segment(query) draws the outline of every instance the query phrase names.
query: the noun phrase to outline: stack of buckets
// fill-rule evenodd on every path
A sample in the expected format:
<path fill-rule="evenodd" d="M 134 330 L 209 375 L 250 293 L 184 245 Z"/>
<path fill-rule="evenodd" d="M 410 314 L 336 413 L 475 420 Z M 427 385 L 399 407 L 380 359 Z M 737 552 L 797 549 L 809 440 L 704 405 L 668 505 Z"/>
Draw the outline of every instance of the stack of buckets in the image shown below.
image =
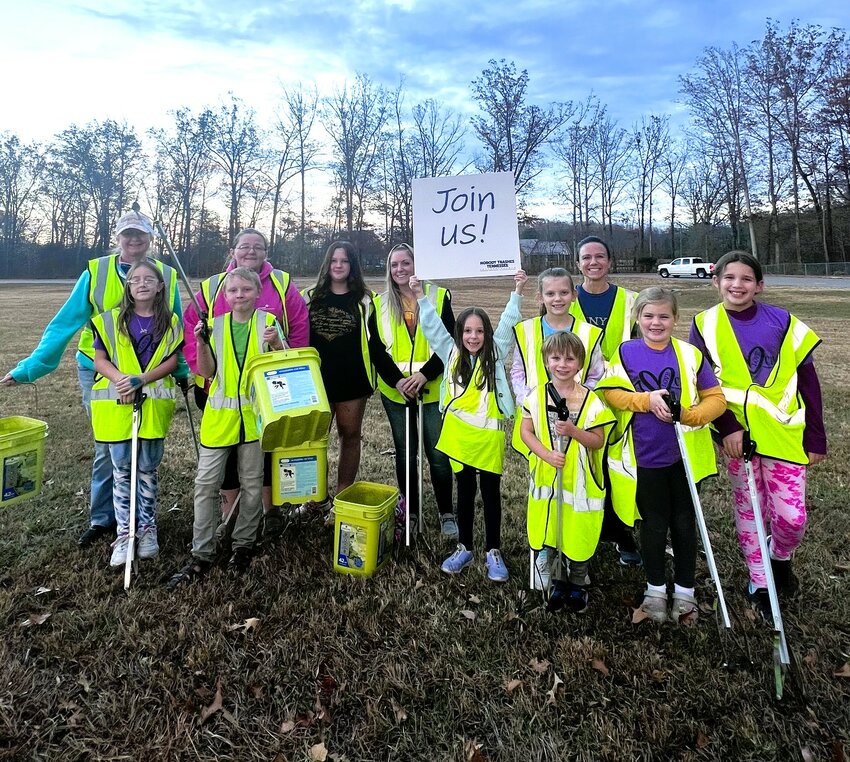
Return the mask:
<path fill-rule="evenodd" d="M 0 494 L 0 507 L 5 507 L 36 496 L 41 493 L 44 457 L 44 440 L 47 435 L 48 425 L 44 422 L 36 419 L 20 416 L 0 418 L 0 478 L 2 478 L 2 494 Z"/>
<path fill-rule="evenodd" d="M 256 355 L 244 367 L 248 378 L 248 396 L 256 417 L 258 433 L 263 451 L 272 452 L 272 497 L 274 504 L 301 504 L 308 501 L 323 502 L 327 497 L 327 448 L 331 413 L 321 376 L 318 352 L 313 348 L 300 348 Z M 388 560 L 394 529 L 394 514 L 398 491 L 384 485 L 358 482 L 336 495 L 334 504 L 335 516 L 334 568 L 343 573 L 369 576 Z"/>

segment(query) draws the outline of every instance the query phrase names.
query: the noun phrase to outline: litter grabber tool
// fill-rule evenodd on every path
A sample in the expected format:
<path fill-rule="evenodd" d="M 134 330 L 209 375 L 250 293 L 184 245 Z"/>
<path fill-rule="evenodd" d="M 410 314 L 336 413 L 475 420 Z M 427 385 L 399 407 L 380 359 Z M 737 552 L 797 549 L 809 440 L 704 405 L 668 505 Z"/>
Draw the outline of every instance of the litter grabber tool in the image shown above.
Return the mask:
<path fill-rule="evenodd" d="M 556 468 L 555 487 L 556 513 L 556 557 L 552 566 L 548 588 L 546 592 L 548 603 L 547 610 L 551 612 L 558 610 L 562 607 L 564 600 L 559 604 L 554 601 L 552 595 L 555 584 L 563 581 L 563 556 L 562 543 L 563 521 L 563 467 Z M 559 421 L 569 420 L 570 412 L 566 400 L 558 393 L 553 384 L 549 383 L 547 387 L 547 393 L 554 402 L 554 406 L 549 406 L 548 409 L 555 412 Z M 558 435 L 554 435 L 552 440 L 557 452 L 565 453 L 571 438 Z"/>
<path fill-rule="evenodd" d="M 128 541 L 124 575 L 124 590 L 129 590 L 131 581 L 132 567 L 135 561 L 136 517 L 138 493 L 137 488 L 138 454 L 139 433 L 143 404 L 146 397 L 141 386 L 135 391 L 133 403 L 131 437 L 131 462 L 129 508 L 129 524 Z"/>
<path fill-rule="evenodd" d="M 424 512 L 423 508 L 424 500 L 423 485 L 424 471 L 424 408 L 421 396 L 417 396 L 417 471 L 419 504 L 418 525 L 419 534 L 422 535 L 424 531 Z"/>
<path fill-rule="evenodd" d="M 183 378 L 176 381 L 181 390 L 184 400 L 189 426 L 196 455 L 196 461 L 199 460 L 199 446 L 198 439 L 194 424 L 188 396 L 188 379 Z"/>
<path fill-rule="evenodd" d="M 698 528 L 705 555 L 709 573 L 716 589 L 718 605 L 720 610 L 724 626 L 727 630 L 731 628 L 731 624 L 716 564 L 691 462 L 688 452 L 681 420 L 681 402 L 668 390 L 666 394 L 667 405 L 671 412 L 676 437 L 685 472 L 695 514 Z"/>
<path fill-rule="evenodd" d="M 752 461 L 756 453 L 757 443 L 749 437 L 749 432 L 745 430 L 743 440 L 743 457 L 758 540 L 772 613 L 774 633 L 774 675 L 777 700 L 782 698 L 786 673 L 791 664 L 791 660 L 779 604 L 777 590 L 770 560 L 769 547 L 763 515 L 758 493 Z"/>

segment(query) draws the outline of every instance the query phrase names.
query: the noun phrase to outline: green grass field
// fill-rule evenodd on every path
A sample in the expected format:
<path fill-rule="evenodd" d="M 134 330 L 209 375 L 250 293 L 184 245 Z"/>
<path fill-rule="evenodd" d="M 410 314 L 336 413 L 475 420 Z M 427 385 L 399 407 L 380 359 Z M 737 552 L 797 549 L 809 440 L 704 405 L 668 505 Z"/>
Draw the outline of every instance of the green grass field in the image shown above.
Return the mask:
<path fill-rule="evenodd" d="M 850 748 L 850 517 L 847 510 L 850 457 L 845 373 L 850 354 L 850 292 L 775 289 L 764 296 L 794 311 L 824 338 L 815 356 L 824 389 L 831 457 L 810 472 L 810 525 L 795 565 L 804 592 L 784 609 L 789 643 L 798 657 L 807 699 L 791 691 L 780 704 L 773 697 L 771 633 L 749 612 L 743 593 L 747 573 L 734 534 L 726 479 L 715 479 L 702 491 L 708 524 L 735 628 L 723 636 L 709 610 L 694 628 L 631 622 L 630 614 L 645 583 L 641 571 L 618 567 L 613 547 L 603 545 L 592 563 L 591 608 L 581 617 L 546 614 L 536 593 L 525 593 L 528 560 L 524 515 L 528 471 L 516 454 L 509 455 L 503 480 L 503 549 L 512 577 L 505 586 L 486 581 L 480 544 L 475 564 L 456 579 L 443 576 L 438 565 L 452 547 L 439 537 L 434 509 L 426 537 L 409 551 L 402 548 L 380 573 L 365 581 L 333 573 L 331 531 L 315 524 L 293 526 L 239 579 L 217 569 L 200 583 L 170 594 L 162 582 L 184 560 L 191 537 L 194 454 L 182 405 L 177 410 L 160 472 L 159 559 L 144 563 L 129 595 L 123 593 L 121 575 L 108 569 L 108 545 L 79 550 L 75 541 L 88 522 L 88 491 L 92 449 L 70 348 L 57 372 L 32 387 L 0 389 L 0 415 L 32 415 L 49 423 L 42 496 L 0 511 L 0 759 L 116 759 L 421 760 L 844 759 Z M 44 326 L 69 292 L 70 286 L 4 286 L 0 298 L 0 369 L 3 373 L 33 349 Z M 360 478 L 389 483 L 394 480 L 389 428 L 376 396 L 368 407 Z M 512 284 L 505 279 L 452 284 L 456 312 L 474 302 L 496 317 Z M 685 337 L 694 313 L 714 303 L 716 291 L 700 281 L 674 284 L 682 302 L 678 335 Z M 705 603 L 713 598 L 703 559 L 698 562 L 698 594 Z M 534 315 L 533 297 L 526 297 L 524 315 Z"/>

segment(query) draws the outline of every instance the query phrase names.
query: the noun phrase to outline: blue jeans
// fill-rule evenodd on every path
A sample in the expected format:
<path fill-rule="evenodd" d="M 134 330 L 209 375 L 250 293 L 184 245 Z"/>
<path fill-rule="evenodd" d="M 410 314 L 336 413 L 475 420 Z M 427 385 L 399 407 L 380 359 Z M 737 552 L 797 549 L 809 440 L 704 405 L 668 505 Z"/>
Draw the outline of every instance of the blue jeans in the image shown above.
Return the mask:
<path fill-rule="evenodd" d="M 156 515 L 156 501 L 158 489 L 157 470 L 164 454 L 164 440 L 160 439 L 138 440 L 137 459 L 136 527 L 139 534 L 147 529 L 155 527 Z M 132 442 L 110 443 L 109 448 L 113 466 L 113 502 L 118 536 L 129 535 Z"/>
<path fill-rule="evenodd" d="M 448 456 L 436 449 L 442 426 L 442 419 L 437 402 L 423 404 L 423 449 L 430 466 L 431 483 L 439 514 L 454 513 L 452 490 L 453 475 Z M 400 491 L 404 494 L 406 486 L 406 471 L 405 466 L 407 462 L 405 436 L 407 406 L 388 399 L 382 395 L 381 399 L 390 423 L 395 450 L 395 470 Z M 419 513 L 418 476 L 416 461 L 418 420 L 416 405 L 410 407 L 410 442 L 411 452 L 415 455 L 409 460 L 411 495 L 405 495 L 409 513 L 415 514 Z"/>
<path fill-rule="evenodd" d="M 113 466 L 108 444 L 95 442 L 95 450 L 92 467 L 90 510 L 90 520 L 91 526 L 103 526 L 109 528 L 115 527 L 116 522 L 113 507 Z M 95 373 L 93 369 L 77 366 L 78 379 L 82 394 L 82 402 L 87 414 L 91 419 L 90 399 Z"/>

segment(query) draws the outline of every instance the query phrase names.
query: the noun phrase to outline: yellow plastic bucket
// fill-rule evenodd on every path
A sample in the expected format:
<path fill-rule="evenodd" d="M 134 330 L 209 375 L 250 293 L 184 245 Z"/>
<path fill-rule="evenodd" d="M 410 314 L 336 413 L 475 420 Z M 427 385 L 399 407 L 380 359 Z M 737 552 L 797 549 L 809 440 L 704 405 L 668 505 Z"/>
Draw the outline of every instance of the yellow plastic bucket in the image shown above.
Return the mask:
<path fill-rule="evenodd" d="M 263 451 L 272 451 L 279 448 L 297 448 L 308 442 L 320 441 L 328 435 L 331 419 L 331 413 L 321 376 L 318 352 L 313 348 L 300 348 L 256 355 L 249 360 L 243 372 L 248 375 L 248 396 L 257 420 L 257 431 Z"/>
<path fill-rule="evenodd" d="M 275 449 L 272 453 L 272 495 L 274 504 L 279 505 L 284 503 L 299 504 L 309 501 L 323 502 L 327 497 L 327 440 L 315 443 L 311 443 L 299 448 Z"/>
<path fill-rule="evenodd" d="M 394 538 L 395 524 L 395 510 L 399 493 L 397 488 L 371 482 L 357 482 L 338 493 L 334 499 L 335 527 L 334 554 L 334 570 L 345 574 L 370 576 L 384 565 L 389 558 Z"/>
<path fill-rule="evenodd" d="M 0 478 L 2 478 L 2 494 L 0 494 L 0 508 L 40 495 L 42 483 L 44 456 L 44 440 L 47 435 L 48 427 L 45 422 L 35 419 L 19 416 L 0 418 Z"/>

